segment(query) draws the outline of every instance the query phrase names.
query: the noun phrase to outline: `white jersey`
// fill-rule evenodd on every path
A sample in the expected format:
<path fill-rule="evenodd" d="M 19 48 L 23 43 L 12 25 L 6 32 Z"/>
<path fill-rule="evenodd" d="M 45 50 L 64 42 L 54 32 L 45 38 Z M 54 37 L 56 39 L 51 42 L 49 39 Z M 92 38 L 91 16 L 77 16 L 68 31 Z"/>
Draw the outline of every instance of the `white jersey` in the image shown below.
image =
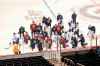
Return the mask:
<path fill-rule="evenodd" d="M 43 29 L 42 27 L 43 31 L 45 30 L 46 26 L 43 22 L 42 25 Z"/>
<path fill-rule="evenodd" d="M 19 34 L 16 34 L 12 36 L 12 39 L 11 44 L 13 42 L 17 42 L 19 38 Z"/>
<path fill-rule="evenodd" d="M 73 36 L 73 32 L 68 32 L 67 35 L 67 39 L 68 37 L 70 41 L 72 36 Z"/>
<path fill-rule="evenodd" d="M 53 43 L 56 43 L 57 39 L 55 35 L 52 35 L 52 39 Z"/>

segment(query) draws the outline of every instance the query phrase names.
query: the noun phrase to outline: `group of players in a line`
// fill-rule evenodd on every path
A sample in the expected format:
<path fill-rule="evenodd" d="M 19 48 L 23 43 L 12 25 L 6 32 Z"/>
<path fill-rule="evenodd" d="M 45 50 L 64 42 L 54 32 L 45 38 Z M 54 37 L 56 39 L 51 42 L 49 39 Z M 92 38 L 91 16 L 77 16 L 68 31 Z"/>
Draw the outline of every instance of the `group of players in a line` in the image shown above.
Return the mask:
<path fill-rule="evenodd" d="M 32 24 L 30 24 L 31 37 L 27 31 L 26 31 L 24 26 L 22 26 L 19 28 L 19 32 L 17 33 L 14 32 L 13 35 L 12 42 L 11 40 L 10 44 L 13 44 L 13 52 L 16 54 L 20 54 L 20 47 L 19 49 L 21 42 L 23 43 L 21 44 L 29 44 L 30 42 L 30 46 L 33 51 L 36 45 L 37 45 L 39 51 L 41 51 L 44 49 L 42 48 L 51 49 L 52 45 L 55 44 L 56 44 L 57 48 L 60 45 L 62 45 L 63 48 L 65 48 L 69 46 L 70 43 L 72 46 L 72 48 L 76 48 L 77 47 L 79 42 L 80 42 L 81 46 L 84 47 L 85 47 L 85 46 L 87 43 L 86 44 L 84 36 L 81 32 L 80 34 L 79 24 L 76 20 L 77 16 L 78 15 L 74 12 L 71 17 L 72 20 L 68 23 L 69 28 L 67 32 L 66 30 L 65 32 L 64 27 L 67 27 L 63 25 L 63 16 L 61 14 L 57 15 L 57 24 L 53 25 L 53 27 L 51 27 L 52 23 L 52 19 L 50 17 L 46 17 L 44 16 L 42 20 L 43 21 L 38 24 L 33 19 Z M 89 31 L 88 34 L 91 34 L 92 38 L 95 33 L 95 26 L 90 26 L 88 27 Z M 22 41 L 20 41 L 21 39 Z"/>

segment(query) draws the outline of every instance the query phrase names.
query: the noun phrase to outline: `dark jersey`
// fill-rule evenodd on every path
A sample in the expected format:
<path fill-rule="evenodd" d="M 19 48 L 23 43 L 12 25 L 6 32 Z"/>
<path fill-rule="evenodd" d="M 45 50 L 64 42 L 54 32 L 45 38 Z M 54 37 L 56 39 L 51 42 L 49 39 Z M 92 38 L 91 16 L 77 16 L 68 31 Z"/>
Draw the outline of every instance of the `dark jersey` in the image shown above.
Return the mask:
<path fill-rule="evenodd" d="M 61 32 L 62 28 L 62 26 L 59 25 L 55 26 L 56 33 L 57 32 Z"/>
<path fill-rule="evenodd" d="M 42 26 L 40 25 L 39 24 L 36 28 L 37 33 L 38 32 L 41 32 L 42 30 Z"/>
<path fill-rule="evenodd" d="M 25 32 L 25 29 L 22 25 L 19 29 L 19 32 L 20 34 Z"/>
<path fill-rule="evenodd" d="M 95 33 L 96 29 L 95 30 L 95 26 L 92 26 L 90 27 L 87 28 Z"/>
<path fill-rule="evenodd" d="M 73 13 L 72 15 L 72 19 L 76 19 L 77 16 L 76 13 Z"/>
<path fill-rule="evenodd" d="M 36 31 L 37 24 L 36 26 L 36 24 L 32 24 L 31 23 L 30 28 L 32 32 Z"/>

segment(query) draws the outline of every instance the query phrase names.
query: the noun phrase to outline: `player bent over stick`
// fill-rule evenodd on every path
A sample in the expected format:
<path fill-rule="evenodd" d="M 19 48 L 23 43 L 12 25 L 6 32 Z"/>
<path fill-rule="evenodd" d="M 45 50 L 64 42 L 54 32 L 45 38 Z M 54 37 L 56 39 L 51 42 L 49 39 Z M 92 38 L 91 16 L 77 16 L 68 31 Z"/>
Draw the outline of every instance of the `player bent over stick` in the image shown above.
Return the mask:
<path fill-rule="evenodd" d="M 20 44 L 18 43 L 12 43 L 14 44 L 10 44 L 12 45 L 10 46 L 14 54 L 14 55 L 18 55 L 21 54 L 20 48 Z"/>

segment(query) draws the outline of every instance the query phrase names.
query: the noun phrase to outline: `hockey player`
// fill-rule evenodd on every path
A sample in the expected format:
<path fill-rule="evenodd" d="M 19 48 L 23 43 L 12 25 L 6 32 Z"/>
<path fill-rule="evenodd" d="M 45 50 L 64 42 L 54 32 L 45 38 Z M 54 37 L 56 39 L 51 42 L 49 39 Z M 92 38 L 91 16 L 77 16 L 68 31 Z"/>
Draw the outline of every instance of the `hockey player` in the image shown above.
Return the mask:
<path fill-rule="evenodd" d="M 46 26 L 45 22 L 46 23 L 48 19 L 46 18 L 48 17 L 43 16 L 42 21 L 43 30 L 44 30 Z"/>
<path fill-rule="evenodd" d="M 19 43 L 15 43 L 10 46 L 11 47 L 13 52 L 15 55 L 19 55 L 21 53 L 20 48 L 20 44 Z"/>
<path fill-rule="evenodd" d="M 13 43 L 12 49 L 15 55 L 19 55 L 21 53 L 20 49 L 20 45 L 16 43 L 14 45 Z"/>
<path fill-rule="evenodd" d="M 92 44 L 96 37 L 95 36 L 96 29 L 95 26 L 90 25 L 88 26 L 88 30 L 89 30 L 87 34 L 89 38 L 91 46 L 92 46 Z"/>
<path fill-rule="evenodd" d="M 81 43 L 81 46 L 85 48 L 86 42 L 85 44 L 85 39 L 82 33 L 79 38 L 80 38 L 79 42 Z"/>
<path fill-rule="evenodd" d="M 46 19 L 46 20 L 44 24 L 45 24 L 44 27 L 44 31 L 45 29 L 47 33 L 48 32 L 49 37 L 51 34 L 51 23 L 52 21 L 50 17 L 49 17 L 47 18 Z"/>
<path fill-rule="evenodd" d="M 24 35 L 23 36 L 25 44 L 28 44 L 29 39 L 30 41 L 30 37 L 28 33 L 29 32 L 24 32 Z"/>
<path fill-rule="evenodd" d="M 74 24 L 76 24 L 76 21 L 77 15 L 74 11 L 71 17 Z"/>
<path fill-rule="evenodd" d="M 48 33 L 48 36 L 51 36 L 51 26 L 52 20 L 49 16 L 48 19 L 48 31 L 47 29 Z"/>
<path fill-rule="evenodd" d="M 12 47 L 12 49 L 15 55 L 19 55 L 20 53 L 20 48 L 19 39 L 19 35 L 18 34 L 14 32 L 13 35 L 12 39 L 10 43 L 10 47 Z"/>
<path fill-rule="evenodd" d="M 35 21 L 32 21 L 32 24 L 30 25 L 31 35 L 33 37 L 36 31 L 37 23 L 36 25 Z"/>
<path fill-rule="evenodd" d="M 19 29 L 20 38 L 22 38 L 25 31 L 25 27 L 21 26 Z"/>

